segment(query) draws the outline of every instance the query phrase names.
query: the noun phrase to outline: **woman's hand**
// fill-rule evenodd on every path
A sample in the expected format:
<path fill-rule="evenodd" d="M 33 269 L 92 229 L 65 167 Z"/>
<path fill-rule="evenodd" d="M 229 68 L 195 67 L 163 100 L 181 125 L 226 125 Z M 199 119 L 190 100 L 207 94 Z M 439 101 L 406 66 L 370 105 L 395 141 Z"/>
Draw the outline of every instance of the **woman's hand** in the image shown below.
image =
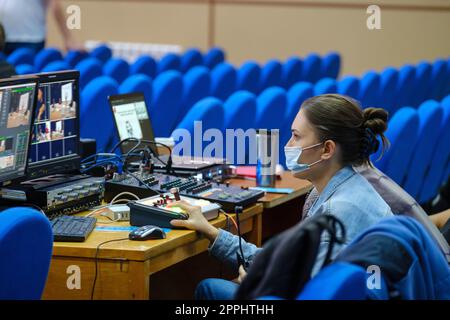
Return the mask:
<path fill-rule="evenodd" d="M 178 207 L 182 209 L 186 212 L 188 216 L 188 220 L 171 220 L 171 224 L 176 227 L 183 227 L 194 230 L 204 234 L 212 243 L 215 240 L 218 234 L 219 230 L 210 224 L 201 212 L 201 208 L 198 206 L 192 206 L 187 202 L 182 200 L 180 201 L 172 202 L 167 205 L 168 208 L 174 207 Z"/>
<path fill-rule="evenodd" d="M 232 281 L 238 284 L 241 284 L 243 280 L 244 280 L 247 275 L 247 273 L 242 265 L 240 265 L 239 268 L 239 276 L 235 279 Z"/>

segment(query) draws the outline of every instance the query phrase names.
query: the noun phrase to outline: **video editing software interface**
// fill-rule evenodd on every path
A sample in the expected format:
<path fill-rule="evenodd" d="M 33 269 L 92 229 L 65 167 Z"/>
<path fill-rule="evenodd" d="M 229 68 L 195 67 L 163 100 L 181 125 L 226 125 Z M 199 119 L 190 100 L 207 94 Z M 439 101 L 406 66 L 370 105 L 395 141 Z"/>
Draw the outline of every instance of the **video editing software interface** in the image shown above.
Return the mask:
<path fill-rule="evenodd" d="M 30 130 L 32 118 L 32 113 L 35 97 L 36 83 L 31 82 L 21 84 L 0 86 L 0 182 L 5 180 L 19 177 L 25 173 L 27 154 L 29 144 Z"/>
<path fill-rule="evenodd" d="M 76 81 L 73 79 L 44 83 L 40 83 L 38 88 L 37 99 L 37 103 L 35 111 L 35 120 L 32 133 L 31 148 L 29 154 L 29 162 L 32 166 L 43 163 L 66 158 L 72 156 L 77 153 L 77 142 L 79 138 L 77 130 L 77 109 L 78 107 L 76 99 Z"/>

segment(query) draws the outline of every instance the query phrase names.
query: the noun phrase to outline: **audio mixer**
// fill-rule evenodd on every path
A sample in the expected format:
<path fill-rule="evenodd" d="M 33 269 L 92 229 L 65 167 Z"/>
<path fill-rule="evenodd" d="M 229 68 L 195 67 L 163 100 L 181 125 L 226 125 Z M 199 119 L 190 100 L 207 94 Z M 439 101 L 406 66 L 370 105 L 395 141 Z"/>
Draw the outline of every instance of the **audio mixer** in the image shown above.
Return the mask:
<path fill-rule="evenodd" d="M 137 172 L 132 175 L 128 174 L 116 175 L 105 183 L 105 200 L 109 201 L 118 194 L 125 191 L 131 192 L 142 198 L 144 198 L 162 193 L 169 192 L 171 188 L 178 188 L 181 195 L 193 198 L 204 199 L 213 202 L 219 203 L 225 211 L 233 212 L 235 206 L 241 206 L 245 207 L 255 203 L 260 198 L 264 196 L 264 192 L 259 190 L 253 190 L 246 187 L 240 187 L 202 179 L 195 177 L 177 177 L 158 173 L 152 174 L 143 172 L 141 173 Z"/>

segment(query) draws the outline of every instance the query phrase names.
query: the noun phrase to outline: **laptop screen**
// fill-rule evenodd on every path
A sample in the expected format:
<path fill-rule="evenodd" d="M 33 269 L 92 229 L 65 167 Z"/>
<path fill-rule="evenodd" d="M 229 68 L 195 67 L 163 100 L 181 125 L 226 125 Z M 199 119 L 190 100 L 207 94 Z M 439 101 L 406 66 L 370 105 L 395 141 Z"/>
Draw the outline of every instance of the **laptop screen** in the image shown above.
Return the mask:
<path fill-rule="evenodd" d="M 120 141 L 129 138 L 143 139 L 147 140 L 154 141 L 154 135 L 147 109 L 144 96 L 142 93 L 134 93 L 128 94 L 110 96 L 109 99 L 116 127 Z M 122 153 L 126 153 L 137 144 L 135 141 L 121 144 L 121 149 Z M 157 154 L 157 149 L 155 145 L 148 146 Z"/>

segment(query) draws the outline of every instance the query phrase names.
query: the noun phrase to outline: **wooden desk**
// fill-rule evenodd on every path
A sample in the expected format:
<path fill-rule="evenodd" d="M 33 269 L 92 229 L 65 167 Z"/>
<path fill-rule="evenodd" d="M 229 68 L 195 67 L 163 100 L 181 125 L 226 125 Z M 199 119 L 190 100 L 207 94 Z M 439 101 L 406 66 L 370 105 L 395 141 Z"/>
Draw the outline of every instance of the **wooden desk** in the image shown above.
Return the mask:
<path fill-rule="evenodd" d="M 189 258 L 206 251 L 209 244 L 208 240 L 194 231 L 186 230 L 173 230 L 167 233 L 167 238 L 161 240 L 133 241 L 127 240 L 109 243 L 102 245 L 99 251 L 98 268 L 94 299 L 150 299 L 151 276 L 156 273 Z M 128 231 L 112 232 L 94 230 L 87 240 L 81 243 L 61 242 L 54 243 L 52 260 L 43 299 L 90 299 L 93 285 L 95 270 L 95 255 L 98 244 L 108 240 L 124 238 L 128 237 Z M 241 216 L 241 223 L 242 233 L 246 235 L 247 240 L 261 246 L 261 221 L 262 205 L 257 204 L 244 210 Z M 68 271 L 69 266 L 76 266 L 80 268 L 81 274 L 81 288 L 69 290 L 67 285 L 68 279 L 71 275 Z M 226 227 L 226 217 L 222 214 L 216 219 L 210 222 L 214 225 L 221 228 Z M 130 226 L 127 222 L 106 224 L 112 226 Z"/>

